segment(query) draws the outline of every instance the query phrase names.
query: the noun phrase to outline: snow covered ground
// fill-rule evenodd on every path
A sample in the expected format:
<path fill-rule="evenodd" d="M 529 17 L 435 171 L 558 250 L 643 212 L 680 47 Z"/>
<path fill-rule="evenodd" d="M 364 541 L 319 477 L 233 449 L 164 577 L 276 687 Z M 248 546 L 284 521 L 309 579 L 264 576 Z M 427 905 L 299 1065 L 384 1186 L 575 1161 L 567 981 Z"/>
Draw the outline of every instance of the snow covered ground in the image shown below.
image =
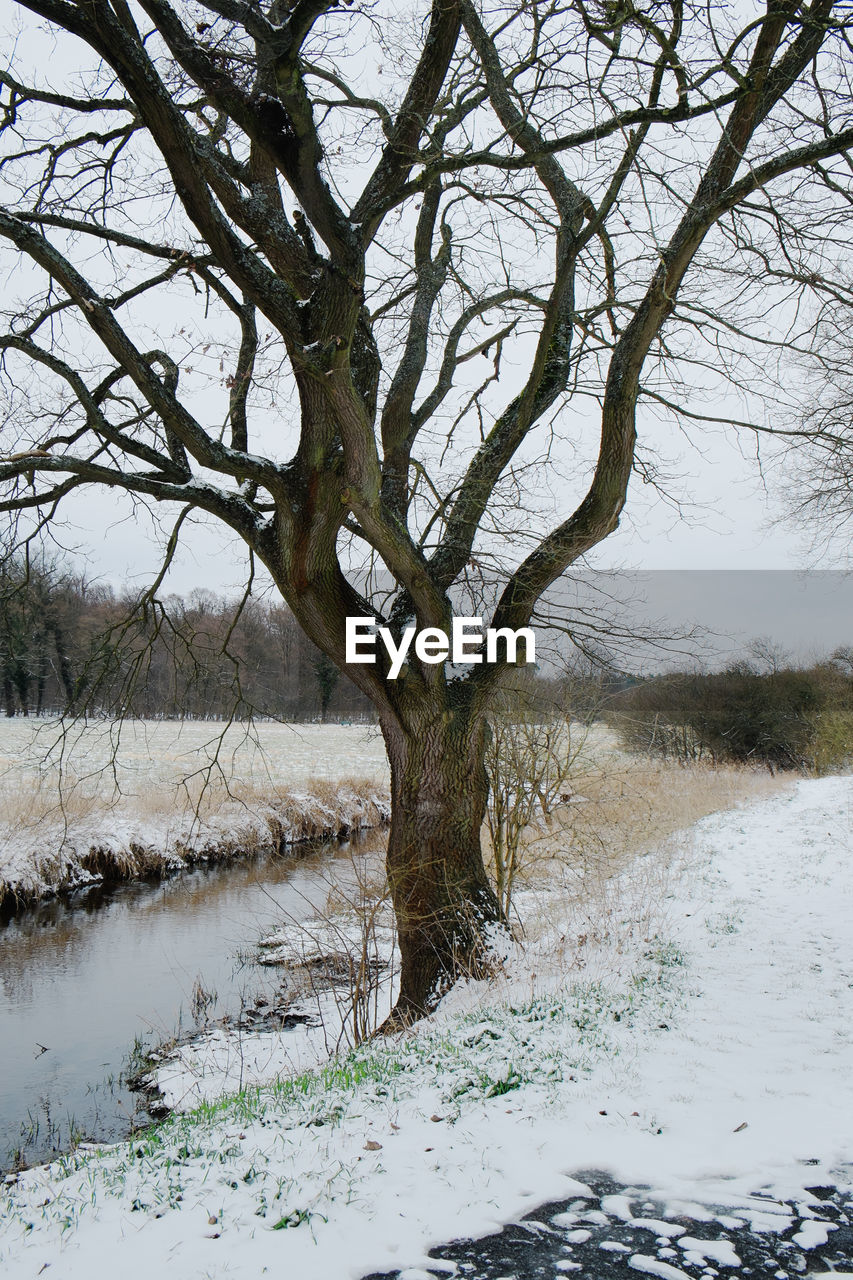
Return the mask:
<path fill-rule="evenodd" d="M 585 904 L 552 887 L 524 897 L 530 944 L 509 958 L 506 977 L 489 987 L 474 983 L 451 994 L 434 1017 L 404 1038 L 369 1044 L 327 1060 L 323 1030 L 210 1037 L 162 1066 L 162 1083 L 182 1110 L 148 1135 L 114 1148 L 85 1151 L 23 1175 L 5 1189 L 0 1245 L 3 1276 L 170 1278 L 297 1276 L 302 1280 L 352 1280 L 374 1270 L 408 1267 L 410 1280 L 422 1277 L 428 1247 L 455 1236 L 484 1233 L 547 1200 L 583 1194 L 576 1175 L 593 1167 L 650 1187 L 649 1199 L 691 1206 L 753 1204 L 758 1229 L 779 1232 L 784 1217 L 750 1194 L 808 1199 L 803 1188 L 831 1182 L 853 1155 L 853 779 L 804 781 L 770 800 L 702 820 L 680 851 L 648 855 Z M 708 1253 L 686 1250 L 661 1227 L 656 1246 L 644 1237 L 644 1270 L 659 1277 L 709 1276 Z M 818 1220 L 798 1244 L 805 1252 L 826 1235 Z M 255 1086 L 282 1069 L 288 1057 L 296 1074 Z M 715 1264 L 737 1273 L 730 1251 Z"/>

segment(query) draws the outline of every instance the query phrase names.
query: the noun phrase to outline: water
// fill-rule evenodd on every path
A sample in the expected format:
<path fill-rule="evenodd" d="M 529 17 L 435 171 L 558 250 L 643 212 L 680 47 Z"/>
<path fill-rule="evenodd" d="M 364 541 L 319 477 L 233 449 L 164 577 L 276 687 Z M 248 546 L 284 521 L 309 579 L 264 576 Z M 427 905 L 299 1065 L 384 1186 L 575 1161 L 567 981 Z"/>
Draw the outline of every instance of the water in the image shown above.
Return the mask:
<path fill-rule="evenodd" d="M 96 888 L 75 896 L 69 903 L 53 901 L 29 911 L 0 927 L 0 1168 L 9 1168 L 17 1161 L 38 1162 L 67 1149 L 74 1139 L 116 1141 L 146 1117 L 143 1099 L 128 1088 L 125 1076 L 134 1068 L 133 1045 L 149 1047 L 198 1025 L 198 1018 L 237 1013 L 248 996 L 280 985 L 276 969 L 264 969 L 253 960 L 255 942 L 284 919 L 306 919 L 326 901 L 330 883 L 350 880 L 354 846 L 335 845 L 191 872 L 159 884 L 127 884 L 107 891 Z M 378 852 L 382 839 L 377 834 L 358 845 L 356 858 Z M 203 1012 L 199 1007 L 200 988 L 211 998 Z"/>

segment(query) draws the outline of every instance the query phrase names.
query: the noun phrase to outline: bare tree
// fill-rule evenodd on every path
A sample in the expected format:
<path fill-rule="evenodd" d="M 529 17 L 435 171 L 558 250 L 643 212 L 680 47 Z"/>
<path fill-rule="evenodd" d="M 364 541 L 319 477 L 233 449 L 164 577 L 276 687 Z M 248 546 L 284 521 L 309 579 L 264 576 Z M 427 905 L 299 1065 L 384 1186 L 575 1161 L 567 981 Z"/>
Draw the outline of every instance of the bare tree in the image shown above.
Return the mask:
<path fill-rule="evenodd" d="M 563 682 L 558 695 L 535 701 L 530 687 L 509 685 L 498 693 L 489 714 L 490 732 L 486 756 L 490 785 L 486 816 L 490 843 L 491 867 L 501 910 L 508 917 L 519 877 L 535 858 L 536 825 L 544 826 L 556 807 L 570 800 L 578 779 L 582 776 L 590 724 L 575 719 L 569 687 Z"/>
<path fill-rule="evenodd" d="M 826 305 L 812 331 L 807 360 L 799 362 L 803 373 L 792 427 L 785 440 L 784 492 L 788 516 L 794 524 L 810 532 L 819 548 L 839 554 L 842 561 L 850 562 L 850 525 L 853 520 L 853 380 L 850 373 L 851 359 L 850 323 L 853 316 L 853 276 L 848 275 L 844 288 Z"/>
<path fill-rule="evenodd" d="M 59 687 L 68 703 L 73 699 L 75 690 L 68 644 L 76 603 L 76 585 L 60 567 L 47 561 L 13 556 L 0 560 L 0 685 L 5 716 L 40 714 L 44 710 L 46 688 L 50 682 Z"/>
<path fill-rule="evenodd" d="M 22 27 L 2 74 L 5 202 L 0 233 L 24 263 L 1 344 L 7 388 L 1 504 L 25 538 L 82 486 L 108 486 L 143 501 L 207 513 L 232 529 L 264 565 L 310 640 L 344 668 L 346 616 L 372 614 L 399 635 L 407 624 L 448 629 L 453 587 L 486 567 L 498 578 L 491 626 L 520 628 L 563 572 L 616 528 L 634 466 L 653 480 L 648 454 L 636 450 L 637 403 L 695 418 L 684 386 L 719 350 L 774 340 L 749 329 L 745 298 L 763 316 L 790 279 L 819 292 L 832 264 L 817 261 L 828 236 L 842 237 L 850 190 L 849 3 L 768 0 L 765 8 L 659 0 L 437 0 L 397 15 L 389 6 L 306 0 L 15 0 Z M 403 966 L 396 1021 L 423 1013 L 458 972 L 488 965 L 483 939 L 503 914 L 485 873 L 480 843 L 488 786 L 484 760 L 487 714 L 504 666 L 476 664 L 466 673 L 413 659 L 394 682 L 381 660 L 347 670 L 376 707 L 390 758 L 394 807 L 387 862 Z M 372 563 L 389 573 L 396 587 L 381 609 L 354 572 Z"/>

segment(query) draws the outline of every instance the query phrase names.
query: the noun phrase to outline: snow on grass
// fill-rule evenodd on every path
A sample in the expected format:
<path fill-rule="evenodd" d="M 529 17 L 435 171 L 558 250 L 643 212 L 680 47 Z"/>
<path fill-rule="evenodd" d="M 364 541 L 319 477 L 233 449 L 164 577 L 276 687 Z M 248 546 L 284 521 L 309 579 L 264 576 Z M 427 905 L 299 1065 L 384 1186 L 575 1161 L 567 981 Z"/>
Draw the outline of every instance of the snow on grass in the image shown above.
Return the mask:
<path fill-rule="evenodd" d="M 332 837 L 346 831 L 376 825 L 388 815 L 387 767 L 382 740 L 374 729 L 360 725 L 219 725 L 208 722 L 97 722 L 72 726 L 63 737 L 60 722 L 13 719 L 0 722 L 0 906 L 5 898 L 19 903 L 107 879 L 163 874 L 202 861 L 223 861 L 306 839 Z"/>
<path fill-rule="evenodd" d="M 253 724 L 162 720 L 93 721 L 70 724 L 63 738 L 60 720 L 16 718 L 0 720 L 0 782 L 8 799 L 20 787 L 55 785 L 57 767 L 61 758 L 67 773 L 66 788 L 97 796 L 106 788 L 111 793 L 114 778 L 124 796 L 142 800 L 163 788 L 172 796 L 182 790 L 182 782 L 215 762 L 213 777 L 258 788 L 299 783 L 310 777 L 332 782 L 354 772 L 380 782 L 387 778 L 387 764 L 383 741 L 376 727 L 358 724 L 286 724 L 258 721 Z"/>
<path fill-rule="evenodd" d="M 783 1231 L 791 1219 L 776 1197 L 809 1199 L 803 1188 L 826 1182 L 853 1151 L 853 1041 L 848 1008 L 853 977 L 851 818 L 853 782 L 845 778 L 800 783 L 790 793 L 699 822 L 684 867 L 642 859 L 601 905 L 596 940 L 579 946 L 572 932 L 590 925 L 561 894 L 529 895 L 526 908 L 549 912 L 526 951 L 511 956 L 504 979 L 488 987 L 474 982 L 452 992 L 436 1015 L 404 1037 L 366 1043 L 323 1062 L 318 1029 L 233 1036 L 230 1049 L 260 1077 L 265 1046 L 270 1075 L 282 1069 L 275 1045 L 291 1046 L 295 1073 L 236 1090 L 214 1043 L 173 1061 L 172 1088 L 182 1089 L 184 1110 L 128 1144 L 84 1151 L 23 1175 L 7 1189 L 0 1240 L 0 1269 L 15 1280 L 54 1270 L 66 1280 L 82 1277 L 255 1277 L 276 1272 L 311 1280 L 344 1280 L 385 1268 L 427 1266 L 426 1249 L 453 1236 L 483 1233 L 547 1200 L 585 1194 L 577 1176 L 593 1167 L 649 1187 L 648 1198 L 666 1201 L 669 1215 L 712 1216 L 703 1206 L 725 1206 L 733 1220 L 766 1231 Z M 653 1224 L 627 1196 L 610 1196 L 601 1208 L 637 1229 L 637 1248 L 628 1265 L 659 1277 L 684 1274 L 642 1251 Z M 679 1262 L 689 1266 L 688 1245 L 728 1270 L 735 1259 L 682 1232 L 673 1239 Z M 637 891 L 644 874 L 658 911 Z"/>

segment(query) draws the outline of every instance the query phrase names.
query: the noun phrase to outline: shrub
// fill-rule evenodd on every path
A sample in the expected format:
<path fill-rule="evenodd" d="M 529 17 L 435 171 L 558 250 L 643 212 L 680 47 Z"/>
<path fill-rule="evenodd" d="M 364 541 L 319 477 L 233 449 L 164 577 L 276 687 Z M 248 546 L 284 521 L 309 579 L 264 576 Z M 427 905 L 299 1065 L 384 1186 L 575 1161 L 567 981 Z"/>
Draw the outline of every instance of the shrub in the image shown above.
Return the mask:
<path fill-rule="evenodd" d="M 846 707 L 824 709 L 817 718 L 814 725 L 810 751 L 812 766 L 815 772 L 822 774 L 850 765 L 853 755 L 853 709 Z"/>
<path fill-rule="evenodd" d="M 719 674 L 681 673 L 648 679 L 619 694 L 609 718 L 626 747 L 686 763 L 704 759 L 712 761 L 761 762 L 777 768 L 799 768 L 823 773 L 841 767 L 853 754 L 853 679 L 836 664 L 821 664 L 805 669 L 787 667 L 761 673 L 743 662 Z"/>

